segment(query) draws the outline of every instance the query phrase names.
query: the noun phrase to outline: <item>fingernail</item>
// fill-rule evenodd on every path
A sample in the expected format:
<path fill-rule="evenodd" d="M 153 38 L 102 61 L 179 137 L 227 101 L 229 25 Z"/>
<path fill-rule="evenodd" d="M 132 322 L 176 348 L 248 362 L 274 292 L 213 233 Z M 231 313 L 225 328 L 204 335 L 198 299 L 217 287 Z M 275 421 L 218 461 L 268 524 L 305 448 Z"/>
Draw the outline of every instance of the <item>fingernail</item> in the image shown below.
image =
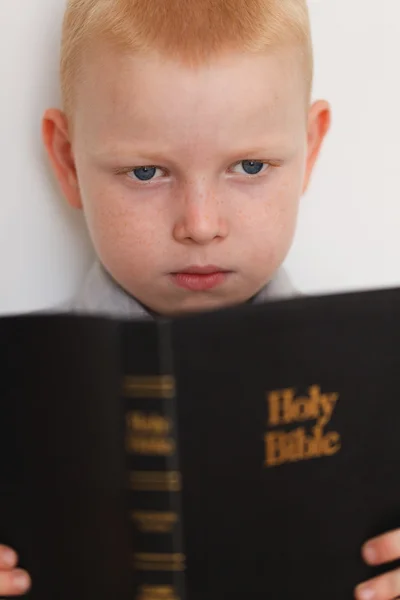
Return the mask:
<path fill-rule="evenodd" d="M 375 594 L 374 589 L 365 585 L 362 585 L 357 588 L 356 592 L 356 596 L 358 600 L 371 600 L 374 598 Z"/>
<path fill-rule="evenodd" d="M 367 544 L 363 549 L 363 554 L 364 558 L 368 563 L 373 564 L 377 561 L 377 553 L 373 546 Z"/>
<path fill-rule="evenodd" d="M 23 572 L 19 572 L 14 575 L 13 580 L 14 586 L 18 589 L 22 591 L 24 591 L 28 589 L 30 584 L 30 580 L 27 574 Z"/>
<path fill-rule="evenodd" d="M 6 565 L 12 567 L 16 562 L 17 558 L 15 553 L 11 550 L 5 550 L 1 555 L 2 562 Z"/>

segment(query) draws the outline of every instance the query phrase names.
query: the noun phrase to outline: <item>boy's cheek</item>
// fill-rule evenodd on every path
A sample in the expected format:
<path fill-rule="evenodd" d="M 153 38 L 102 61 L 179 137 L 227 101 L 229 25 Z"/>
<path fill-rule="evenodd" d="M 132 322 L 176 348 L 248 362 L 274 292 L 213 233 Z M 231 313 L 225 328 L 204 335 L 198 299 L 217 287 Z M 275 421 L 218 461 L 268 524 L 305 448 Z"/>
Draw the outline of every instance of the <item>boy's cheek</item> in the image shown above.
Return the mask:
<path fill-rule="evenodd" d="M 140 223 L 131 223 L 130 220 L 118 219 L 109 219 L 105 216 L 103 219 L 94 219 L 89 227 L 92 240 L 99 258 L 105 263 L 112 263 L 117 265 L 121 269 L 125 268 L 130 269 L 142 265 L 144 269 L 153 263 L 157 264 L 156 256 L 163 256 L 161 244 L 160 235 L 157 236 L 155 231 L 151 228 L 140 226 Z"/>
<path fill-rule="evenodd" d="M 94 174 L 87 173 L 81 184 L 84 215 L 93 244 L 100 259 L 105 264 L 117 264 L 118 268 L 132 268 L 140 261 L 147 265 L 164 266 L 171 260 L 179 263 L 182 259 L 181 250 L 173 238 L 174 220 L 179 212 L 175 206 L 171 210 L 172 197 L 166 202 L 150 197 L 145 201 L 130 194 L 123 194 L 105 179 L 94 180 Z M 224 198 L 222 218 L 227 219 L 229 224 L 227 238 L 215 257 L 210 255 L 210 262 L 230 259 L 240 267 L 245 267 L 244 260 L 248 262 L 247 269 L 260 271 L 260 277 L 267 271 L 274 271 L 285 258 L 293 240 L 297 219 L 298 207 L 297 186 L 293 180 L 256 193 L 251 199 L 245 197 L 244 190 L 235 193 L 234 189 Z M 187 255 L 187 244 L 182 250 Z"/>
<path fill-rule="evenodd" d="M 136 229 L 140 232 L 142 225 L 139 215 L 135 214 L 132 210 L 132 203 L 127 202 L 123 197 L 116 195 L 112 188 L 102 188 L 97 186 L 96 188 L 82 189 L 82 197 L 83 209 L 86 223 L 93 239 L 103 242 L 110 238 L 116 240 L 120 239 L 129 232 L 135 234 Z"/>
<path fill-rule="evenodd" d="M 112 270 L 138 269 L 141 265 L 145 266 L 160 246 L 160 234 L 154 226 L 154 220 L 148 219 L 144 221 L 137 216 L 119 208 L 115 205 L 100 201 L 96 203 L 84 203 L 84 212 L 87 226 L 95 251 L 101 262 L 107 267 L 112 265 Z"/>

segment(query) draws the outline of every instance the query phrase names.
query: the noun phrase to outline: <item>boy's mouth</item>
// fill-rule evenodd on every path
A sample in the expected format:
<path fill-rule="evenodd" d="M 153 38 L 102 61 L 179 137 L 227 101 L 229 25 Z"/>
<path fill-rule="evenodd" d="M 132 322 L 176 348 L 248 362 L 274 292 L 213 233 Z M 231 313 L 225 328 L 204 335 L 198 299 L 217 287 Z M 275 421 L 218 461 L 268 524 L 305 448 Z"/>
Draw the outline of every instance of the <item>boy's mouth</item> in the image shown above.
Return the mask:
<path fill-rule="evenodd" d="M 214 265 L 208 265 L 203 267 L 192 266 L 184 268 L 182 271 L 172 273 L 171 275 L 174 283 L 179 287 L 192 291 L 205 291 L 210 290 L 223 284 L 232 272 L 226 270 Z"/>

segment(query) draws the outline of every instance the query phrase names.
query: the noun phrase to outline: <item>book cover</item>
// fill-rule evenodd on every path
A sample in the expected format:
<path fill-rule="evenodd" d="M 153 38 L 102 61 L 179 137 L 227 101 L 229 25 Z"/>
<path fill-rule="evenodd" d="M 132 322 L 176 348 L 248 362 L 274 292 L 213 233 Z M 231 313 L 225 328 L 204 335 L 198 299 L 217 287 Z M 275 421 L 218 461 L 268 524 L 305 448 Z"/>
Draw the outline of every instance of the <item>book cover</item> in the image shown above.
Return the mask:
<path fill-rule="evenodd" d="M 373 570 L 361 562 L 361 546 L 369 537 L 400 526 L 400 406 L 398 400 L 400 377 L 400 289 L 281 301 L 265 306 L 247 306 L 157 322 L 121 322 L 99 317 L 43 316 L 0 319 L 0 541 L 16 547 L 33 578 L 32 600 L 68 599 L 169 600 L 265 599 L 288 600 L 295 595 L 313 600 L 351 600 L 355 585 L 389 567 Z"/>

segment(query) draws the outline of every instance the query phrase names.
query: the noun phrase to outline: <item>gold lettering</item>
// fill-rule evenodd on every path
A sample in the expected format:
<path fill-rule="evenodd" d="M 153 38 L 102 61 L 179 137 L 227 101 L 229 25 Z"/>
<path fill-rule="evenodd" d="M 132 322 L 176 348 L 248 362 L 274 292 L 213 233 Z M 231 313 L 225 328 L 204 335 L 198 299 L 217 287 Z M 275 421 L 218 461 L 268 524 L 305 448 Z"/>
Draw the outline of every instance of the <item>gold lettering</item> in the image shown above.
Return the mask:
<path fill-rule="evenodd" d="M 271 427 L 279 425 L 281 422 L 281 408 L 280 404 L 281 398 L 281 394 L 277 391 L 268 393 L 269 413 L 269 424 Z"/>
<path fill-rule="evenodd" d="M 335 432 L 327 433 L 324 437 L 322 428 L 315 425 L 312 435 L 308 436 L 304 428 L 299 428 L 291 432 L 280 431 L 270 432 L 265 435 L 265 449 L 266 455 L 265 464 L 269 467 L 277 466 L 289 462 L 293 462 L 326 456 L 331 456 L 337 453 L 341 447 L 339 434 Z"/>
<path fill-rule="evenodd" d="M 319 425 L 324 428 L 330 421 L 339 396 L 336 392 L 332 394 L 321 394 L 320 397 L 321 410 L 322 414 L 319 420 Z"/>
<path fill-rule="evenodd" d="M 178 553 L 169 554 L 149 553 L 136 553 L 133 558 L 134 562 L 134 568 L 140 571 L 185 571 L 185 562 L 186 558 L 184 554 Z"/>
<path fill-rule="evenodd" d="M 275 466 L 280 464 L 285 461 L 282 458 L 280 450 L 280 444 L 279 442 L 281 434 L 279 433 L 267 433 L 265 437 L 266 451 L 266 459 L 265 464 L 268 466 Z"/>
<path fill-rule="evenodd" d="M 319 414 L 319 400 L 318 395 L 314 395 L 319 388 L 315 388 L 312 394 L 310 387 L 309 393 L 309 397 L 304 397 L 299 399 L 297 403 L 298 407 L 298 415 L 296 420 L 301 421 L 306 421 L 310 420 L 317 419 Z"/>
<path fill-rule="evenodd" d="M 308 396 L 296 397 L 294 388 L 289 388 L 273 391 L 267 394 L 269 417 L 268 426 L 273 427 L 287 425 L 297 422 L 316 421 L 310 436 L 304 427 L 300 427 L 289 432 L 282 430 L 268 431 L 265 436 L 265 465 L 269 467 L 297 461 L 326 456 L 331 456 L 339 452 L 341 445 L 340 435 L 336 432 L 330 432 L 324 433 L 324 428 L 330 421 L 339 396 L 337 393 L 326 394 L 321 392 L 320 385 L 311 385 L 308 390 Z"/>
<path fill-rule="evenodd" d="M 282 395 L 283 397 L 283 415 L 282 424 L 288 424 L 298 420 L 298 409 L 295 403 L 294 397 L 295 391 L 294 389 L 288 389 L 283 391 Z"/>
<path fill-rule="evenodd" d="M 141 455 L 154 455 L 171 456 L 175 451 L 175 442 L 169 438 L 159 438 L 128 436 L 126 443 L 126 449 L 129 453 Z"/>
<path fill-rule="evenodd" d="M 175 381 L 174 377 L 167 375 L 162 375 L 158 376 L 145 376 L 141 377 L 137 376 L 128 376 L 123 379 L 123 394 L 125 397 L 136 398 L 151 398 L 172 399 L 175 395 Z"/>
<path fill-rule="evenodd" d="M 171 420 L 156 413 L 147 413 L 139 411 L 131 411 L 126 416 L 127 433 L 126 444 L 126 449 L 128 453 L 143 455 L 156 455 L 171 456 L 175 451 L 175 441 L 167 436 L 172 431 L 172 424 Z"/>
<path fill-rule="evenodd" d="M 294 462 L 303 458 L 303 451 L 302 447 L 304 444 L 304 429 L 298 429 L 289 433 L 282 431 L 270 432 L 265 436 L 266 446 L 266 464 L 269 466 L 274 466 L 282 464 L 289 461 Z"/>
<path fill-rule="evenodd" d="M 324 442 L 324 454 L 327 456 L 331 456 L 339 452 L 341 448 L 341 444 L 340 435 L 336 432 L 331 432 L 326 435 Z"/>
<path fill-rule="evenodd" d="M 131 518 L 135 523 L 139 530 L 148 533 L 171 533 L 178 520 L 178 514 L 170 512 L 144 511 L 133 511 L 131 514 Z"/>
<path fill-rule="evenodd" d="M 307 396 L 295 398 L 295 389 L 291 388 L 271 392 L 267 395 L 267 399 L 269 408 L 269 427 L 313 420 L 317 420 L 319 425 L 323 427 L 327 425 L 330 420 L 338 398 L 338 394 L 322 394 L 320 386 L 314 385 L 309 388 Z"/>
<path fill-rule="evenodd" d="M 136 433 L 144 433 L 158 435 L 168 435 L 172 428 L 171 420 L 156 413 L 146 413 L 138 411 L 131 411 L 126 416 L 126 423 L 129 430 Z"/>
<path fill-rule="evenodd" d="M 304 456 L 305 459 L 317 458 L 317 457 L 321 456 L 320 452 L 320 448 L 321 440 L 323 433 L 321 427 L 315 426 L 313 430 L 314 435 L 309 437 L 304 436 L 303 446 Z"/>
<path fill-rule="evenodd" d="M 154 586 L 148 585 L 143 585 L 139 590 L 137 600 L 181 600 L 172 586 L 164 586 L 158 585 Z"/>
<path fill-rule="evenodd" d="M 179 471 L 134 471 L 130 473 L 129 480 L 129 488 L 134 491 L 157 492 L 178 492 L 182 490 L 181 475 Z"/>

